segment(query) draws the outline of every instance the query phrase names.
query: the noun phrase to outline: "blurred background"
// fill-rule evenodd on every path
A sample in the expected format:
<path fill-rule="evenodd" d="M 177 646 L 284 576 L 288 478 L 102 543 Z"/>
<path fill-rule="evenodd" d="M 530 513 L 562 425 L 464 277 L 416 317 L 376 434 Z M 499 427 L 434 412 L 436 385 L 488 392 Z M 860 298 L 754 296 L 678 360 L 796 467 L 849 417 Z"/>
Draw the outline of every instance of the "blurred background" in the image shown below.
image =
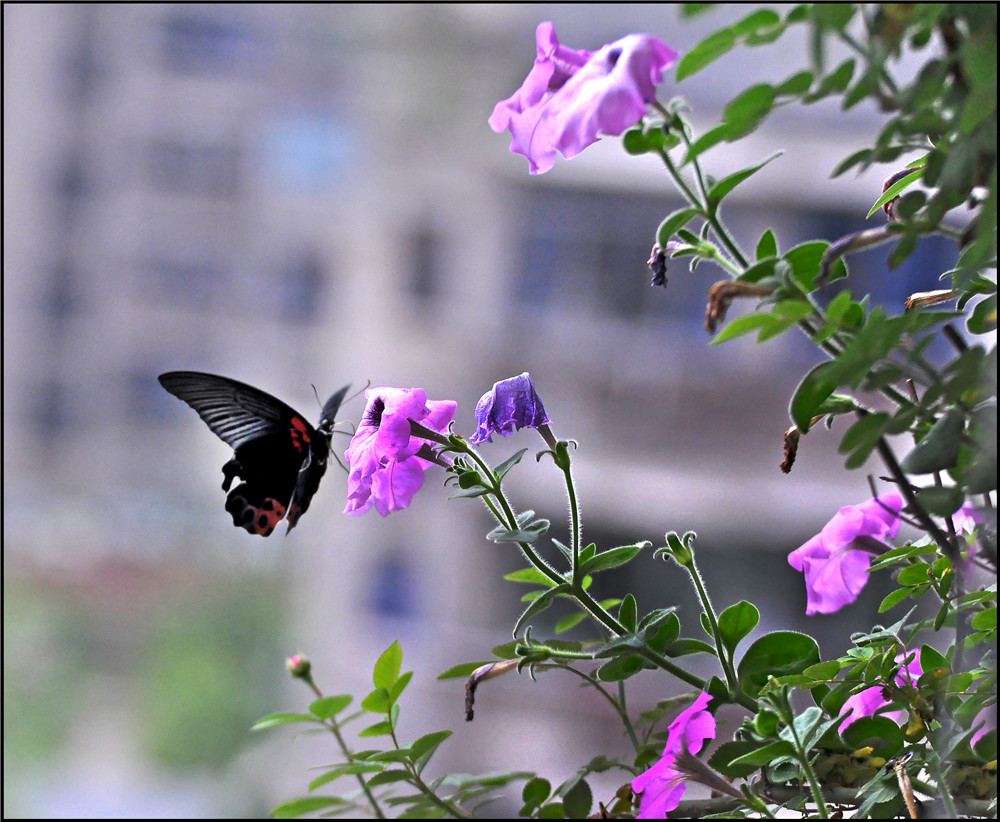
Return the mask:
<path fill-rule="evenodd" d="M 575 463 L 588 540 L 604 548 L 691 529 L 718 608 L 749 597 L 765 612 L 758 632 L 782 628 L 810 630 L 832 654 L 868 623 L 886 580 L 875 577 L 858 604 L 840 615 L 804 621 L 805 590 L 785 555 L 815 533 L 839 507 L 870 497 L 866 477 L 880 466 L 844 472 L 837 430 L 806 437 L 791 475 L 778 471 L 790 394 L 817 354 L 792 333 L 761 347 L 750 336 L 716 347 L 702 329 L 706 290 L 722 272 L 673 261 L 667 289 L 650 289 L 646 262 L 660 219 L 682 204 L 655 158 L 628 158 L 612 137 L 537 178 L 485 123 L 495 103 L 514 92 L 532 65 L 537 22 L 550 18 L 562 43 L 592 50 L 633 31 L 653 33 L 681 52 L 753 8 L 725 6 L 688 20 L 673 5 L 6 5 L 3 10 L 4 80 L 4 815 L 61 817 L 253 816 L 306 791 L 311 768 L 337 759 L 331 739 L 290 728 L 251 735 L 249 725 L 268 712 L 304 710 L 312 695 L 284 671 L 288 655 L 305 653 L 324 692 L 366 694 L 374 659 L 397 638 L 415 675 L 402 708 L 403 737 L 454 728 L 430 770 L 474 772 L 532 767 L 557 784 L 593 756 L 625 751 L 621 730 L 596 696 L 560 674 L 504 677 L 480 688 L 475 722 L 463 722 L 463 681 L 437 682 L 436 674 L 508 640 L 524 592 L 501 578 L 524 564 L 514 548 L 485 541 L 492 521 L 474 500 L 449 501 L 437 469 L 407 511 L 345 517 L 345 474 L 333 465 L 295 534 L 261 539 L 231 526 L 219 471 L 232 452 L 155 380 L 166 369 L 205 370 L 253 383 L 317 420 L 320 401 L 343 383 L 425 387 L 430 398 L 458 401 L 457 432 L 472 434 L 476 401 L 497 380 L 530 370 L 559 436 L 580 441 Z M 779 110 L 751 137 L 704 154 L 704 168 L 717 179 L 783 148 L 786 153 L 738 189 L 724 216 L 745 247 L 771 226 L 783 248 L 881 223 L 863 219 L 893 167 L 829 180 L 837 162 L 872 141 L 882 121 L 874 107 L 825 104 Z M 683 94 L 702 128 L 717 123 L 726 102 L 752 82 L 779 81 L 808 66 L 807 39 L 798 31 L 771 47 L 735 51 L 678 87 L 668 71 L 660 99 Z M 887 272 L 884 249 L 852 258 L 850 288 L 898 311 L 909 293 L 933 288 L 955 257 L 951 243 L 928 241 L 903 268 Z M 634 592 L 642 609 L 679 604 L 686 635 L 699 635 L 694 601 L 679 571 L 647 557 L 596 583 L 602 598 Z M 565 501 L 557 470 L 528 458 L 509 477 L 514 502 L 554 521 L 553 537 L 565 539 Z M 680 683 L 644 673 L 629 682 L 636 709 L 684 691 Z M 524 432 L 483 448 L 493 464 L 542 440 Z M 611 775 L 594 793 L 605 802 L 624 779 Z M 341 410 L 355 424 L 364 406 L 360 396 Z M 538 624 L 551 627 L 564 612 L 554 608 Z"/>

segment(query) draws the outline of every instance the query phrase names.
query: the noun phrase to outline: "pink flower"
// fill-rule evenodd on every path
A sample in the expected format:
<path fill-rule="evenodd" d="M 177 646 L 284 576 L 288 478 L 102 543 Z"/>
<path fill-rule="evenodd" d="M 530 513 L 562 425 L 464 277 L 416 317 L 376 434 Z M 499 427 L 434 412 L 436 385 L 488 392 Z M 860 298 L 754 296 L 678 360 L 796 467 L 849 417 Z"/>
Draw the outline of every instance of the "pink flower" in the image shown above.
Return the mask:
<path fill-rule="evenodd" d="M 839 727 L 839 732 L 843 733 L 845 729 L 859 719 L 874 716 L 877 711 L 891 703 L 891 692 L 885 686 L 877 685 L 865 689 L 847 699 L 838 715 L 846 719 Z M 915 688 L 917 680 L 923 673 L 917 650 L 897 654 L 895 661 L 902 666 L 896 673 L 894 680 L 898 687 Z M 905 710 L 885 712 L 885 715 L 898 723 L 904 721 L 909 713 Z"/>
<path fill-rule="evenodd" d="M 427 428 L 444 433 L 455 414 L 457 405 L 454 401 L 428 401 L 422 388 L 403 389 L 383 387 L 366 390 L 367 404 L 362 422 L 353 437 L 345 455 L 350 468 L 348 480 L 348 501 L 345 513 L 359 516 L 374 506 L 382 516 L 407 507 L 423 483 L 423 473 L 433 464 L 414 455 L 429 441 L 411 435 L 410 420 L 416 421 Z"/>
<path fill-rule="evenodd" d="M 884 541 L 895 537 L 899 528 L 899 512 L 903 506 L 902 496 L 892 492 L 857 505 L 843 507 L 819 533 L 789 555 L 788 562 L 794 568 L 804 573 L 807 590 L 807 615 L 833 613 L 856 600 L 867 581 L 872 549 L 885 548 Z"/>
<path fill-rule="evenodd" d="M 641 793 L 640 808 L 637 818 L 664 818 L 667 812 L 677 808 L 686 790 L 685 774 L 676 767 L 677 758 L 685 753 L 693 756 L 700 752 L 706 741 L 715 737 L 716 727 L 715 719 L 706 708 L 712 697 L 702 692 L 693 704 L 676 717 L 669 727 L 667 740 L 663 755 L 659 761 L 632 781 L 632 790 L 636 793 Z"/>
<path fill-rule="evenodd" d="M 556 149 L 568 160 L 598 140 L 599 133 L 617 136 L 641 120 L 649 104 L 655 101 L 655 86 L 662 81 L 662 72 L 676 61 L 678 53 L 653 36 L 633 34 L 606 45 L 596 52 L 572 49 L 558 43 L 552 22 L 539 23 L 536 33 L 537 56 L 533 67 L 519 90 L 509 98 L 497 103 L 488 123 L 497 134 L 509 128 L 512 138 L 510 150 L 527 157 L 531 174 L 543 173 L 554 166 Z"/>

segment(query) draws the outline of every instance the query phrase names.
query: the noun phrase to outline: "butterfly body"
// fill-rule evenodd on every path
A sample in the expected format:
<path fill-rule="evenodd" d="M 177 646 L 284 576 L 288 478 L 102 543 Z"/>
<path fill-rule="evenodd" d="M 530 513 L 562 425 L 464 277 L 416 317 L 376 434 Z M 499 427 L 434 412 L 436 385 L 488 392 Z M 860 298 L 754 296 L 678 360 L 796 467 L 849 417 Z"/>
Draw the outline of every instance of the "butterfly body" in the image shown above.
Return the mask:
<path fill-rule="evenodd" d="M 158 379 L 166 390 L 192 407 L 215 434 L 234 449 L 234 455 L 223 467 L 223 490 L 228 492 L 226 509 L 233 517 L 234 525 L 254 534 L 269 536 L 279 522 L 286 518 L 289 532 L 308 508 L 326 470 L 330 449 L 330 441 L 336 414 L 350 386 L 345 386 L 331 396 L 324 406 L 318 426 L 314 427 L 299 413 L 275 397 L 249 385 L 226 377 L 201 372 L 175 371 L 161 374 Z M 241 481 L 234 489 L 231 485 L 238 477 Z"/>

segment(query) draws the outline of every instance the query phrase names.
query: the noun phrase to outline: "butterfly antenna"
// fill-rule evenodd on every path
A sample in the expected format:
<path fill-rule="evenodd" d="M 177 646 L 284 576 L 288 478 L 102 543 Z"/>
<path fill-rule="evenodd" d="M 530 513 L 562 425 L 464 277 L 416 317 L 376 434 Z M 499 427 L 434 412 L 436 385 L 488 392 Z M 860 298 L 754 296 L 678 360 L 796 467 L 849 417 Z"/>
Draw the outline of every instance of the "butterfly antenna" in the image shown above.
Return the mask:
<path fill-rule="evenodd" d="M 371 385 L 371 381 L 372 380 L 368 379 L 364 387 L 361 388 L 345 400 L 344 405 L 352 400 L 368 389 Z"/>

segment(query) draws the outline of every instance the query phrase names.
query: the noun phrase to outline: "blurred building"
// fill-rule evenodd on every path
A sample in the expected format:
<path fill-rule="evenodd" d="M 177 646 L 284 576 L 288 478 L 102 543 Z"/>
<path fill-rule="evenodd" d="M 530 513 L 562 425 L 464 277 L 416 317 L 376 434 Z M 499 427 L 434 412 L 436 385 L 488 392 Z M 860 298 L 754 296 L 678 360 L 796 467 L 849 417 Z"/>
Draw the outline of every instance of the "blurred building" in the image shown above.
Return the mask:
<path fill-rule="evenodd" d="M 844 473 L 834 432 L 806 437 L 792 475 L 779 473 L 788 398 L 816 354 L 792 334 L 762 347 L 746 338 L 714 348 L 702 328 L 706 290 L 721 272 L 672 263 L 667 290 L 649 289 L 646 260 L 661 218 L 682 204 L 653 158 L 629 159 L 611 138 L 538 178 L 485 124 L 494 103 L 514 92 L 532 63 L 536 22 L 552 18 L 563 43 L 593 49 L 632 30 L 654 32 L 683 52 L 740 8 L 682 22 L 675 6 L 173 5 L 4 6 L 4 537 L 7 574 L 85 574 L 95 563 L 265 571 L 287 581 L 292 607 L 287 652 L 306 651 L 333 692 L 364 693 L 376 654 L 398 637 L 422 681 L 414 698 L 413 736 L 461 721 L 461 684 L 434 682 L 435 674 L 505 641 L 521 604 L 500 576 L 522 565 L 510 548 L 485 542 L 490 519 L 470 501 L 448 501 L 435 471 L 410 509 L 387 518 L 342 516 L 344 474 L 332 469 L 294 536 L 259 540 L 231 527 L 219 486 L 228 449 L 156 382 L 157 373 L 175 368 L 213 371 L 258 385 L 315 418 L 326 395 L 344 383 L 426 387 L 429 397 L 458 399 L 457 431 L 471 434 L 475 403 L 494 381 L 530 370 L 560 435 L 580 441 L 575 462 L 588 533 L 603 548 L 694 528 L 718 603 L 774 595 L 768 628 L 790 626 L 804 610 L 804 592 L 783 558 L 842 505 L 867 497 L 864 470 Z M 738 189 L 725 218 L 746 247 L 772 226 L 784 248 L 820 236 L 832 239 L 861 227 L 888 171 L 828 180 L 835 163 L 867 143 L 880 126 L 876 112 L 822 105 L 778 112 L 755 136 L 704 155 L 705 166 L 717 179 L 785 147 L 787 153 Z M 496 685 L 476 718 L 442 750 L 442 766 L 470 771 L 529 766 L 559 780 L 619 733 L 570 682 L 533 684 L 525 677 Z M 732 54 L 681 87 L 699 123 L 711 124 L 729 98 L 754 80 L 782 80 L 806 64 L 805 42 L 799 55 L 772 49 Z M 933 287 L 953 250 L 933 243 L 902 271 L 885 272 L 882 251 L 857 259 L 849 287 L 898 308 L 909 293 Z M 256 764 L 274 803 L 305 788 L 306 767 L 330 760 L 323 747 L 291 746 L 286 737 L 266 749 L 288 759 Z M 528 457 L 510 479 L 516 502 L 552 519 L 560 539 L 565 505 L 557 473 Z M 693 601 L 677 572 L 648 562 L 613 581 L 636 593 L 642 607 Z M 494 462 L 541 443 L 524 434 L 485 449 Z M 361 398 L 344 407 L 345 419 L 359 420 Z M 668 696 L 640 686 L 641 699 Z"/>

